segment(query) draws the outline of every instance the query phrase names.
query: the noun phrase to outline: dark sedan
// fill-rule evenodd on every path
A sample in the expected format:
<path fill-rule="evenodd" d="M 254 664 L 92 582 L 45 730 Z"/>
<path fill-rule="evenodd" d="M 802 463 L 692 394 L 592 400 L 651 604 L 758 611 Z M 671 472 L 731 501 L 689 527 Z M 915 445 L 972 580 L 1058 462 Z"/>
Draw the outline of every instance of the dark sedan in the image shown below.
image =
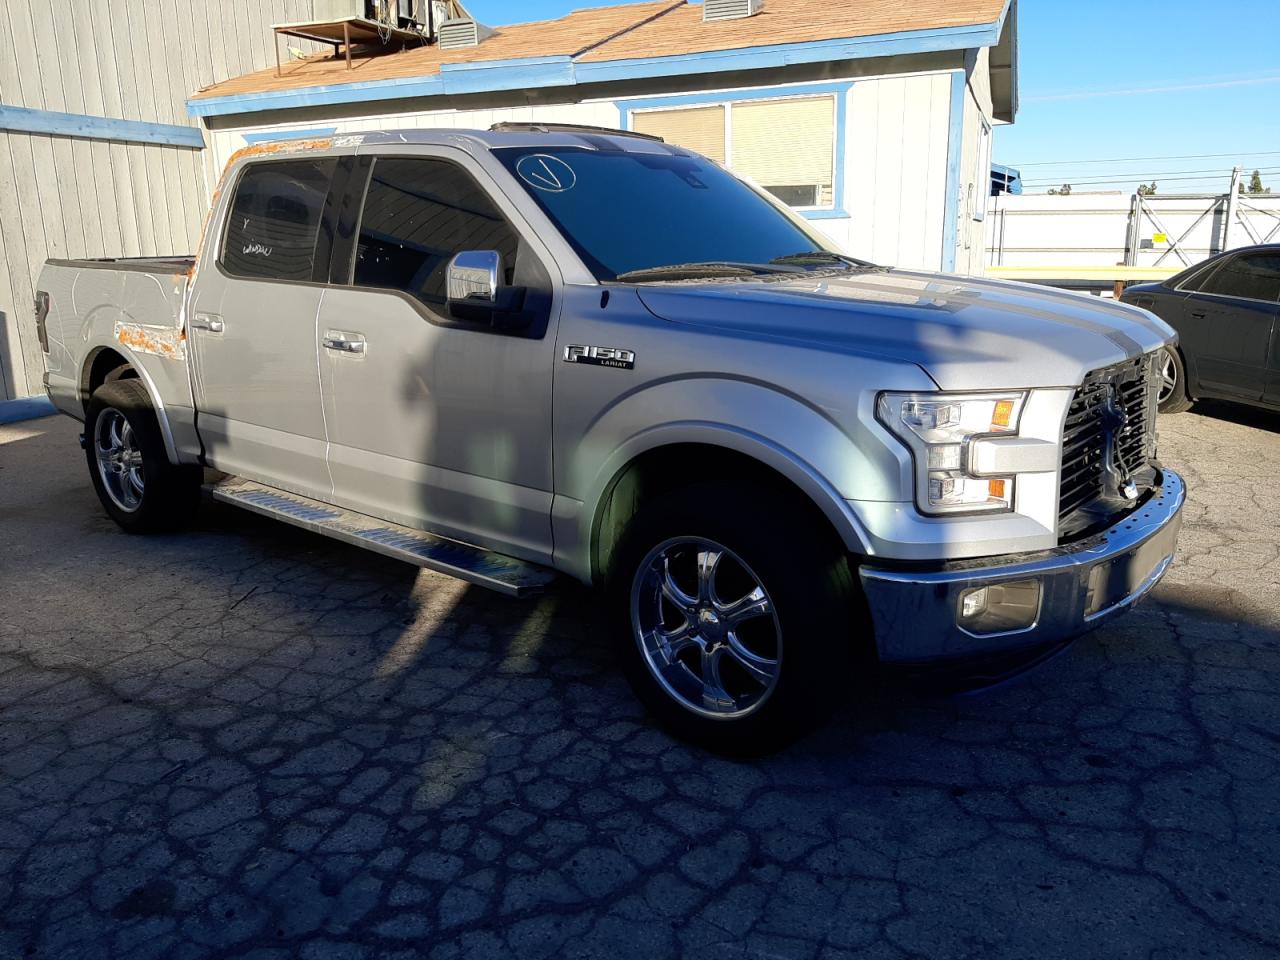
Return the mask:
<path fill-rule="evenodd" d="M 1134 285 L 1123 292 L 1122 301 L 1153 311 L 1178 332 L 1181 343 L 1165 352 L 1159 410 L 1164 413 L 1180 412 L 1202 397 L 1224 399 L 1280 409 L 1280 245 L 1261 245 L 1228 251 L 1195 265 L 1161 283 Z"/>

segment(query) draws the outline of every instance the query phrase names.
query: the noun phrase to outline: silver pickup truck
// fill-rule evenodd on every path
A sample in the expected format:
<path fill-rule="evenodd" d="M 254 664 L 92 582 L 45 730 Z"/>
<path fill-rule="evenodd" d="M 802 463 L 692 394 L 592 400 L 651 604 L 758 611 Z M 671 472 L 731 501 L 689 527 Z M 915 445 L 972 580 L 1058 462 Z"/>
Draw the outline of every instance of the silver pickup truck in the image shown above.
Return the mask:
<path fill-rule="evenodd" d="M 640 699 L 678 733 L 726 751 L 775 745 L 848 696 L 856 673 L 879 663 L 924 664 L 1052 648 L 1132 606 L 1171 564 L 1184 496 L 1183 481 L 1156 461 L 1156 359 L 1173 331 L 1144 310 L 1042 288 L 879 267 L 846 256 L 771 195 L 698 155 L 651 137 L 587 128 L 504 124 L 489 131 L 387 132 L 249 148 L 229 162 L 196 258 L 48 262 L 36 304 L 51 399 L 84 424 L 88 472 L 107 512 L 128 532 L 176 528 L 197 508 L 206 466 L 224 475 L 209 485 L 213 498 L 517 596 L 543 589 L 557 572 L 606 590 L 621 662 Z"/>

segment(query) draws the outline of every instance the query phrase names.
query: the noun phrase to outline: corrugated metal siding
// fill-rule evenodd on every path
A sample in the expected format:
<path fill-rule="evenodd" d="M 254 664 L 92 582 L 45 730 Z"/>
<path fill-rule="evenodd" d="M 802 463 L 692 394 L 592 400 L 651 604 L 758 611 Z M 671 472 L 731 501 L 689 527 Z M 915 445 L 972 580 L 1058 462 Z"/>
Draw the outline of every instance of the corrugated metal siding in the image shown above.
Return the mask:
<path fill-rule="evenodd" d="M 48 257 L 139 256 L 189 252 L 196 242 L 216 169 L 212 150 L 0 131 L 0 399 L 40 392 L 43 365 L 29 309 L 40 267 Z M 76 4 L 51 7 L 24 0 L 0 0 L 0 104 L 33 109 L 194 127 L 185 110 L 186 96 L 209 84 L 275 63 L 271 23 L 310 19 L 313 0 L 224 0 L 160 5 L 146 0 L 77 0 Z"/>

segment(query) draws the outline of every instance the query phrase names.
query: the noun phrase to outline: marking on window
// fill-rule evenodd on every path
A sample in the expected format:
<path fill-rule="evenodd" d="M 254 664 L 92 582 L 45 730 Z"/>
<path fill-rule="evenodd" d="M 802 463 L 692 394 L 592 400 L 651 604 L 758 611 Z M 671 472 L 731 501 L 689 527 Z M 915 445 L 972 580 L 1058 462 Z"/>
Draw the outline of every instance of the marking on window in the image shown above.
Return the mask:
<path fill-rule="evenodd" d="M 534 188 L 547 192 L 564 192 L 572 188 L 576 183 L 576 173 L 570 165 L 558 157 L 542 154 L 532 154 L 521 158 L 516 165 L 516 171 L 524 181 Z"/>

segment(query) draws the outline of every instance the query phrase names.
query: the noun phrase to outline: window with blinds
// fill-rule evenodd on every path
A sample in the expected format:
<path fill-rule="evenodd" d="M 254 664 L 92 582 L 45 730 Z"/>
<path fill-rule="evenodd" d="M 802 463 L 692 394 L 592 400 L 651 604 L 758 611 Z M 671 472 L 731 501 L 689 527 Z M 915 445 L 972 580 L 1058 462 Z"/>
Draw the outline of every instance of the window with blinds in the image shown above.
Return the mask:
<path fill-rule="evenodd" d="M 635 111 L 631 116 L 633 130 L 663 137 L 666 141 L 696 151 L 757 182 L 790 206 L 805 208 L 831 208 L 834 204 L 835 98 L 831 95 L 738 102 L 688 108 Z"/>
<path fill-rule="evenodd" d="M 722 164 L 726 164 L 726 134 L 725 107 L 721 104 L 716 106 L 681 109 L 645 111 L 633 114 L 632 125 L 636 132 L 660 136 L 669 143 L 677 144 Z"/>

